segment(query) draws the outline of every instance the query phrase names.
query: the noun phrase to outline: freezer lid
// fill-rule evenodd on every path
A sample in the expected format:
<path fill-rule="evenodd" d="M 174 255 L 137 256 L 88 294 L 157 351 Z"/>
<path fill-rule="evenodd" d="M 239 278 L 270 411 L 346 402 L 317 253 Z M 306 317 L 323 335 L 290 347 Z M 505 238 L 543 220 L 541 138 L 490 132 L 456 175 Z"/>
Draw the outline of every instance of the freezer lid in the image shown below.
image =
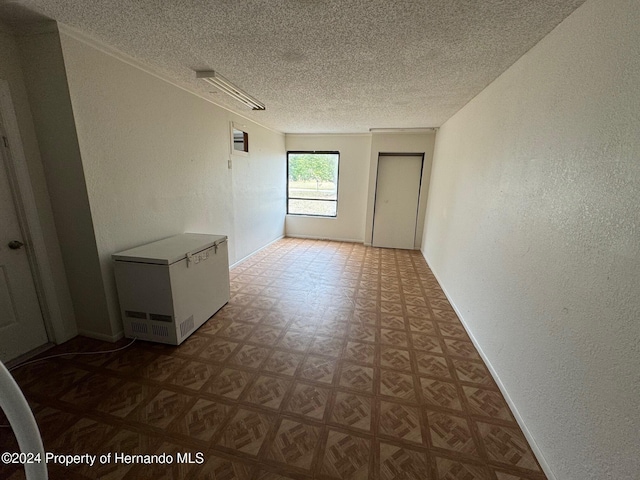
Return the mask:
<path fill-rule="evenodd" d="M 170 265 L 187 257 L 201 251 L 219 244 L 227 240 L 227 236 L 223 235 L 200 234 L 196 233 L 187 233 L 178 235 L 113 254 L 112 259 L 116 261 L 121 261 L 165 265 Z"/>

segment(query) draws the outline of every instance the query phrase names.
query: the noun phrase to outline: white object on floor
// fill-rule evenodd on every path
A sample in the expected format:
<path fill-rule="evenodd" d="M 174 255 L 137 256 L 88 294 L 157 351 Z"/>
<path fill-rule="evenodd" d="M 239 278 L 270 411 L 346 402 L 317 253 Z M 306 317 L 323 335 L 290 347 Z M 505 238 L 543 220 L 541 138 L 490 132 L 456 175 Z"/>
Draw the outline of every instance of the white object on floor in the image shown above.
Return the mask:
<path fill-rule="evenodd" d="M 0 362 L 0 406 L 4 412 L 15 434 L 21 452 L 26 453 L 40 454 L 40 463 L 27 463 L 24 467 L 27 480 L 47 480 L 48 476 L 43 445 L 38 427 L 32 412 L 20 388 L 2 362 Z"/>
<path fill-rule="evenodd" d="M 119 299 L 126 337 L 178 345 L 228 302 L 230 294 L 227 237 L 223 235 L 186 233 L 117 253 L 112 255 Z"/>

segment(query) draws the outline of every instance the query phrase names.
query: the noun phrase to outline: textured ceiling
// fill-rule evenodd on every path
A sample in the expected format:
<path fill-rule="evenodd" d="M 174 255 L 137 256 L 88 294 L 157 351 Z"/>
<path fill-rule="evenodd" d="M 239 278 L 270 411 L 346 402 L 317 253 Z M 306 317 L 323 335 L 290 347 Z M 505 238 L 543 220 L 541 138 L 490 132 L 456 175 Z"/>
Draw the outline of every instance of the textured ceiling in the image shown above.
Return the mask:
<path fill-rule="evenodd" d="M 292 133 L 364 132 L 372 128 L 411 128 L 440 126 L 581 4 L 584 0 L 196 0 L 189 1 L 136 0 L 22 0 L 18 2 L 5 2 L 0 12 L 10 12 L 20 4 L 82 32 L 133 57 L 174 82 L 211 100 L 275 130 Z M 221 93 L 208 93 L 214 89 L 203 81 L 195 79 L 195 69 L 215 70 L 266 104 L 266 111 L 254 112 Z"/>

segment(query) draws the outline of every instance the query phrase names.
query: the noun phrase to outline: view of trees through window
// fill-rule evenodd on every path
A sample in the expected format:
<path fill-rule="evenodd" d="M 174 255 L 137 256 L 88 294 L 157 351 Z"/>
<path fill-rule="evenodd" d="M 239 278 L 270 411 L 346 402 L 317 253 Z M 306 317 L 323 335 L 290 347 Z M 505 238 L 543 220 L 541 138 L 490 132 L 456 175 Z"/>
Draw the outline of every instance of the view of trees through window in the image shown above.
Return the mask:
<path fill-rule="evenodd" d="M 287 213 L 292 214 L 324 216 L 337 216 L 337 193 L 339 152 L 288 152 L 288 204 Z"/>

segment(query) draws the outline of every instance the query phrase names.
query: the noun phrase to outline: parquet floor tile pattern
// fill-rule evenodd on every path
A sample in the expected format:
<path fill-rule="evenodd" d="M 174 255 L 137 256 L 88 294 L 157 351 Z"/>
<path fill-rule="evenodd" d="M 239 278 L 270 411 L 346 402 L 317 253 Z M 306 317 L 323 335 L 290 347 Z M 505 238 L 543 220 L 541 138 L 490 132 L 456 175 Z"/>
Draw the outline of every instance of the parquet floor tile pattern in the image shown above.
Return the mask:
<path fill-rule="evenodd" d="M 542 480 L 546 478 L 500 392 L 419 251 L 369 248 L 360 244 L 283 238 L 231 269 L 231 301 L 179 347 L 137 341 L 128 348 L 113 354 L 64 356 L 19 368 L 13 372 L 37 418 L 47 451 L 69 454 L 122 452 L 132 454 L 203 453 L 204 463 L 160 465 L 119 464 L 67 467 L 49 465 L 51 479 L 301 479 Z M 114 348 L 114 344 L 78 337 L 45 353 L 87 352 Z M 0 451 L 16 451 L 18 446 L 10 429 L 2 428 Z M 0 466 L 0 478 L 21 479 L 25 473 L 16 467 Z M 128 344 L 123 338 L 116 346 Z"/>

